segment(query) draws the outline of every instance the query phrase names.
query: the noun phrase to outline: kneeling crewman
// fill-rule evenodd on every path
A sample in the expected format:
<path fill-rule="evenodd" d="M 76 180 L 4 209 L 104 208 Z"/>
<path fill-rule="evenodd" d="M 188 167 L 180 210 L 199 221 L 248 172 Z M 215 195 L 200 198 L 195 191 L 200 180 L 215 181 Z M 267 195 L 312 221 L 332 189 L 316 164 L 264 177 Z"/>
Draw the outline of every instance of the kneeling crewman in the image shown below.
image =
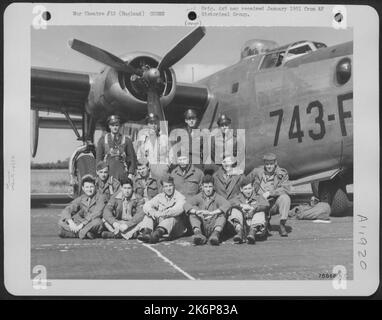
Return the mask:
<path fill-rule="evenodd" d="M 226 214 L 230 207 L 229 202 L 215 192 L 214 185 L 214 177 L 207 175 L 202 178 L 202 192 L 190 198 L 185 205 L 185 210 L 189 215 L 190 221 L 194 235 L 193 241 L 195 245 L 204 245 L 207 241 L 208 236 L 210 245 L 219 245 L 220 241 L 220 235 L 226 223 Z"/>
<path fill-rule="evenodd" d="M 133 183 L 131 179 L 129 179 L 126 172 L 120 179 L 121 188 L 110 200 L 105 207 L 103 213 L 103 217 L 105 225 L 108 231 L 102 232 L 102 238 L 123 238 L 128 239 L 132 238 L 136 230 L 138 224 L 143 220 L 144 216 L 143 209 L 144 199 L 133 192 Z"/>
<path fill-rule="evenodd" d="M 269 208 L 269 203 L 263 196 L 255 194 L 251 179 L 246 177 L 240 182 L 240 189 L 241 193 L 231 200 L 232 208 L 228 220 L 234 226 L 236 234 L 233 239 L 235 243 L 242 243 L 244 240 L 244 234 L 247 234 L 247 244 L 255 244 L 256 241 L 256 237 L 264 239 L 266 238 L 266 222 L 265 213 Z"/>
<path fill-rule="evenodd" d="M 162 188 L 163 191 L 153 198 L 144 204 L 143 209 L 145 216 L 140 225 L 140 234 L 138 235 L 138 239 L 144 242 L 151 243 L 157 243 L 162 237 L 166 237 L 172 239 L 182 236 L 186 231 L 184 211 L 183 207 L 185 202 L 185 197 L 175 189 L 174 180 L 169 174 L 165 174 L 161 180 Z"/>
<path fill-rule="evenodd" d="M 96 181 L 96 188 L 98 193 L 100 193 L 104 194 L 107 199 L 108 200 L 109 200 L 111 196 L 119 190 L 120 186 L 120 182 L 116 179 L 113 177 L 109 175 L 109 166 L 106 161 L 101 161 L 97 164 L 96 169 L 97 176 Z"/>
<path fill-rule="evenodd" d="M 95 178 L 90 175 L 85 175 L 82 179 L 81 183 L 83 194 L 74 200 L 63 210 L 59 223 L 60 231 L 59 236 L 63 238 L 77 238 L 84 239 L 86 238 L 93 239 L 101 235 L 103 224 L 101 219 L 104 207 L 107 201 L 104 195 L 96 193 Z"/>

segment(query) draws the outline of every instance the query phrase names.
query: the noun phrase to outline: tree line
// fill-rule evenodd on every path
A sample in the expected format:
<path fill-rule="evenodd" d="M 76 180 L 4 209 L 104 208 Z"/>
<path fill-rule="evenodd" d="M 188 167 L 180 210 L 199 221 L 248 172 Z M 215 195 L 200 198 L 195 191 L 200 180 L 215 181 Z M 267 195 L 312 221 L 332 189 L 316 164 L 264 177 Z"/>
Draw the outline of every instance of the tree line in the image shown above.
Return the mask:
<path fill-rule="evenodd" d="M 64 160 L 63 161 L 59 160 L 55 162 L 36 163 L 35 164 L 32 160 L 31 165 L 31 169 L 68 169 L 69 167 L 69 158 L 68 158 Z"/>

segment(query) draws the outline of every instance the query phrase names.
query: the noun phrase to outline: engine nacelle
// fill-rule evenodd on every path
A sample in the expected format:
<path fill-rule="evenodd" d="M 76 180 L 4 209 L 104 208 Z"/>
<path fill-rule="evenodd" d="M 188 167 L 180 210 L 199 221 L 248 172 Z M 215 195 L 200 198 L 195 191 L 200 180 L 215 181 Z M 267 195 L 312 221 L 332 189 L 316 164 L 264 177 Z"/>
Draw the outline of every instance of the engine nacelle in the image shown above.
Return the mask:
<path fill-rule="evenodd" d="M 137 75 L 119 71 L 107 66 L 100 74 L 91 79 L 91 88 L 88 101 L 86 106 L 87 112 L 99 119 L 106 119 L 109 114 L 117 114 L 121 116 L 123 120 L 138 121 L 142 120 L 147 114 L 147 94 L 145 88 L 138 82 L 133 80 Z M 174 99 L 176 88 L 176 82 L 175 73 L 172 68 L 161 71 L 160 76 L 162 80 L 158 85 L 160 100 L 162 107 L 166 107 Z M 137 69 L 148 68 L 156 68 L 161 60 L 159 57 L 150 53 L 140 52 L 121 57 L 124 61 L 128 61 L 130 65 Z"/>

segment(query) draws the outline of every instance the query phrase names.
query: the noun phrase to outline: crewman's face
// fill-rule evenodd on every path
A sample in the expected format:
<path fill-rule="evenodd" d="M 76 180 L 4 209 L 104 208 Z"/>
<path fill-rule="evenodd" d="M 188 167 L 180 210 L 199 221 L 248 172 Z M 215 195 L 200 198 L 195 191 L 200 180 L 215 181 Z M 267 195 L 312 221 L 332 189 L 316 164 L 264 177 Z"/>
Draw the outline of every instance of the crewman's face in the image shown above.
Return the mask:
<path fill-rule="evenodd" d="M 142 178 L 146 178 L 147 177 L 149 172 L 149 168 L 145 165 L 139 165 L 137 168 L 137 172 Z"/>
<path fill-rule="evenodd" d="M 219 127 L 222 133 L 226 134 L 228 132 L 229 128 L 229 124 L 228 123 L 224 123 L 219 126 Z"/>
<path fill-rule="evenodd" d="M 133 189 L 131 185 L 129 184 L 123 184 L 121 187 L 122 192 L 123 196 L 123 197 L 128 198 L 130 198 L 133 192 Z"/>
<path fill-rule="evenodd" d="M 185 121 L 188 126 L 188 127 L 193 128 L 195 128 L 197 120 L 196 118 L 192 117 L 188 118 L 186 118 Z"/>
<path fill-rule="evenodd" d="M 108 179 L 109 173 L 109 169 L 110 168 L 106 167 L 102 169 L 97 171 L 97 175 L 102 181 L 106 181 Z"/>
<path fill-rule="evenodd" d="M 183 158 L 178 158 L 178 165 L 179 165 L 182 170 L 183 168 L 183 170 L 187 168 L 188 164 L 189 164 L 188 159 L 187 157 L 181 157 Z"/>
<path fill-rule="evenodd" d="M 228 172 L 232 170 L 232 164 L 222 163 L 222 167 L 225 172 Z"/>
<path fill-rule="evenodd" d="M 246 198 L 252 197 L 251 196 L 253 193 L 254 189 L 252 185 L 253 184 L 250 184 L 246 185 L 240 188 L 241 191 Z"/>
<path fill-rule="evenodd" d="M 214 188 L 213 183 L 209 183 L 211 182 L 207 183 L 203 183 L 202 186 L 203 193 L 208 197 L 209 197 L 213 194 L 214 190 Z"/>
<path fill-rule="evenodd" d="M 267 172 L 269 173 L 273 173 L 273 171 L 274 171 L 277 164 L 277 162 L 272 160 L 270 161 L 266 160 L 264 163 L 264 167 Z"/>
<path fill-rule="evenodd" d="M 155 122 L 149 122 L 148 125 L 148 127 L 156 132 L 158 129 L 158 124 Z"/>
<path fill-rule="evenodd" d="M 119 132 L 120 126 L 121 125 L 117 122 L 118 123 L 113 123 L 109 124 L 109 128 L 111 133 L 115 134 Z"/>
<path fill-rule="evenodd" d="M 169 197 L 170 197 L 174 194 L 175 188 L 174 184 L 173 183 L 163 182 L 163 192 Z"/>
<path fill-rule="evenodd" d="M 85 182 L 82 187 L 83 192 L 89 197 L 92 197 L 95 193 L 95 184 L 91 182 Z"/>

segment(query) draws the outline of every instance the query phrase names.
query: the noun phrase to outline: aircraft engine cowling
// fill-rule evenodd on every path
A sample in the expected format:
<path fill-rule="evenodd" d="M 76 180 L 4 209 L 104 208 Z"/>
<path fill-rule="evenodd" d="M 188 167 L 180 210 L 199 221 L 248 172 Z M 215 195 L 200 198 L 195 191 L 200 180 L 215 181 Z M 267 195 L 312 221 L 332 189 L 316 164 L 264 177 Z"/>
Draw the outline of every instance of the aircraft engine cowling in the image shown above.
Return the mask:
<path fill-rule="evenodd" d="M 98 119 L 105 119 L 111 114 L 119 114 L 124 120 L 137 121 L 143 120 L 147 114 L 147 87 L 144 79 L 134 74 L 117 70 L 111 67 L 106 67 L 101 73 L 91 80 L 92 86 L 86 107 L 88 112 L 93 115 Z M 161 70 L 157 87 L 162 107 L 166 107 L 174 99 L 176 88 L 176 82 L 175 73 L 172 68 Z M 158 66 L 160 59 L 161 58 L 150 53 L 144 53 L 140 52 L 131 54 L 122 58 L 124 61 L 128 61 L 130 65 L 137 69 L 144 71 Z"/>

